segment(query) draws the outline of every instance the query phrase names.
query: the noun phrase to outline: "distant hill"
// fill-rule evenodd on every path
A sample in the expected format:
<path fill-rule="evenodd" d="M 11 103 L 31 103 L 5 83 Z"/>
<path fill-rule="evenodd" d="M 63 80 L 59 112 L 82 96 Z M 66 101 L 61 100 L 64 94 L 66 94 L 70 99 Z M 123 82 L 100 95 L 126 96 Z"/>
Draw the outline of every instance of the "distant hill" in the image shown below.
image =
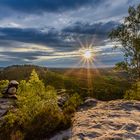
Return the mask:
<path fill-rule="evenodd" d="M 13 66 L 9 66 L 5 68 L 1 68 L 0 71 L 0 80 L 4 80 L 6 79 L 11 80 L 16 79 L 14 80 L 28 79 L 30 75 L 32 70 L 35 69 L 36 71 L 41 77 L 46 74 L 46 73 L 48 69 L 46 67 L 42 67 L 33 65 L 11 65 Z"/>
<path fill-rule="evenodd" d="M 62 74 L 69 77 L 73 77 L 80 80 L 84 80 L 88 78 L 93 78 L 105 76 L 113 77 L 122 78 L 120 79 L 125 78 L 127 79 L 128 78 L 128 74 L 126 72 L 122 71 L 116 71 L 113 67 L 109 67 L 107 68 L 92 68 L 88 69 L 84 68 L 70 68 L 72 69 L 68 68 L 51 68 L 50 70 L 54 72 Z"/>
<path fill-rule="evenodd" d="M 123 72 L 118 72 L 111 68 L 94 69 L 78 68 L 71 69 L 69 68 L 49 68 L 32 65 L 13 65 L 0 70 L 0 80 L 15 80 L 19 81 L 24 80 L 28 80 L 33 69 L 35 69 L 38 74 L 40 79 L 44 82 L 45 85 L 49 85 L 54 87 L 54 88 L 58 90 L 65 89 L 70 93 L 78 93 L 83 97 L 87 96 L 87 94 L 91 94 L 89 95 L 100 100 L 122 99 L 125 92 L 130 86 L 130 85 L 127 74 Z"/>
<path fill-rule="evenodd" d="M 124 72 L 118 72 L 116 71 L 112 68 L 105 68 L 93 69 L 89 69 L 89 70 L 85 68 L 49 68 L 33 65 L 14 65 L 4 68 L 0 68 L 0 80 L 4 80 L 6 79 L 11 80 L 16 79 L 14 80 L 19 80 L 28 79 L 30 75 L 32 70 L 35 69 L 41 79 L 44 79 L 45 76 L 48 71 L 51 72 L 53 72 L 55 74 L 59 74 L 64 76 L 78 79 L 84 81 L 82 80 L 86 80 L 88 78 L 93 78 L 104 76 L 114 77 L 121 78 L 126 78 L 129 76 Z"/>
<path fill-rule="evenodd" d="M 4 80 L 6 79 L 11 80 L 16 79 L 14 80 L 19 80 L 28 79 L 30 75 L 32 70 L 35 69 L 38 74 L 42 80 L 48 71 L 55 73 L 53 74 L 58 74 L 73 78 L 75 78 L 81 80 L 85 80 L 90 77 L 91 78 L 95 77 L 94 78 L 103 76 L 107 76 L 123 78 L 129 76 L 124 72 L 117 72 L 112 68 L 107 68 L 93 69 L 89 69 L 89 70 L 85 68 L 49 68 L 33 65 L 14 65 L 4 68 L 0 68 L 0 80 Z"/>

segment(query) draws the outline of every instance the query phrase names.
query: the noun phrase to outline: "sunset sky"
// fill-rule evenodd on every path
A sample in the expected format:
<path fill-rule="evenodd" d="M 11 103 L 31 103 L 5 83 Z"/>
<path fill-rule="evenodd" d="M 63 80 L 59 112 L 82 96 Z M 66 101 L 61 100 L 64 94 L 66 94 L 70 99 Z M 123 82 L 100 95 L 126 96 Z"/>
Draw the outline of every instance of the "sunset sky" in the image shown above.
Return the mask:
<path fill-rule="evenodd" d="M 79 51 L 82 46 L 87 46 L 92 44 L 96 61 L 93 62 L 95 67 L 107 67 L 112 66 L 123 59 L 123 56 L 119 50 L 112 50 L 113 42 L 110 42 L 107 36 L 108 32 L 113 28 L 117 27 L 123 20 L 124 17 L 127 16 L 128 6 L 137 6 L 140 2 L 139 0 L 0 0 L 0 67 L 16 64 L 32 64 L 49 67 L 81 67 L 80 61 L 81 57 Z"/>

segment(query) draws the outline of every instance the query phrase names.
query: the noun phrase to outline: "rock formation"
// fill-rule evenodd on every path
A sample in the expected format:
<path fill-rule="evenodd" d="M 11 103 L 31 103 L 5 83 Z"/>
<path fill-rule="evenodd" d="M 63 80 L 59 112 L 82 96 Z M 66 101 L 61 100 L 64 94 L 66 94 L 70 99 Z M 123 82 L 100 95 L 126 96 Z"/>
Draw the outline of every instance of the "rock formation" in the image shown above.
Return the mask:
<path fill-rule="evenodd" d="M 0 119 L 6 114 L 8 110 L 14 107 L 13 105 L 14 103 L 13 104 L 14 100 L 7 98 L 0 98 Z"/>
<path fill-rule="evenodd" d="M 118 100 L 106 102 L 98 101 L 94 99 L 87 99 L 84 103 L 75 114 L 73 118 L 73 126 L 69 129 L 65 131 L 61 132 L 52 138 L 50 139 L 53 140 L 66 140 L 64 139 L 71 140 L 140 140 L 140 101 L 134 101 Z"/>

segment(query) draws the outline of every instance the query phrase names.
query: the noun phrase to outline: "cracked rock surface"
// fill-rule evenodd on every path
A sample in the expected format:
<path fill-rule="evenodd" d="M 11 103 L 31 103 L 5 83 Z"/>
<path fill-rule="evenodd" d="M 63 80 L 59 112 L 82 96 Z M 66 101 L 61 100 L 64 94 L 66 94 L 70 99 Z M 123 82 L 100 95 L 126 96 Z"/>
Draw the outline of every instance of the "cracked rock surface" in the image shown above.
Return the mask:
<path fill-rule="evenodd" d="M 70 140 L 140 140 L 140 101 L 136 101 L 118 100 L 106 102 L 98 101 L 94 99 L 87 99 L 85 102 L 79 109 L 75 114 L 73 118 L 73 126 L 69 129 L 65 131 L 61 132 L 52 138 L 51 140 L 61 140 L 65 139 Z"/>

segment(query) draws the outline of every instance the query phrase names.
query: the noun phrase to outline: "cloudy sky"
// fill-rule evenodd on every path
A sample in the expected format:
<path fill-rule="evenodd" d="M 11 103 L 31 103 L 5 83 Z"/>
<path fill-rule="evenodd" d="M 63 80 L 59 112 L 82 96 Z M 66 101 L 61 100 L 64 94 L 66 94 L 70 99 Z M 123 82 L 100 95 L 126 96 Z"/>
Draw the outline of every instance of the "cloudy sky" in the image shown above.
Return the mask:
<path fill-rule="evenodd" d="M 127 10 L 129 6 L 136 6 L 140 3 L 139 0 L 0 0 L 0 67 L 16 64 L 35 64 L 43 66 L 52 67 L 77 67 L 81 66 L 81 57 L 79 51 L 82 45 L 85 46 L 91 45 L 94 51 L 95 59 L 93 66 L 100 67 L 109 66 L 113 66 L 117 62 L 121 61 L 124 58 L 119 50 L 112 50 L 113 43 L 107 38 L 107 33 L 113 28 L 114 28 L 123 21 L 123 17 L 127 16 Z"/>

